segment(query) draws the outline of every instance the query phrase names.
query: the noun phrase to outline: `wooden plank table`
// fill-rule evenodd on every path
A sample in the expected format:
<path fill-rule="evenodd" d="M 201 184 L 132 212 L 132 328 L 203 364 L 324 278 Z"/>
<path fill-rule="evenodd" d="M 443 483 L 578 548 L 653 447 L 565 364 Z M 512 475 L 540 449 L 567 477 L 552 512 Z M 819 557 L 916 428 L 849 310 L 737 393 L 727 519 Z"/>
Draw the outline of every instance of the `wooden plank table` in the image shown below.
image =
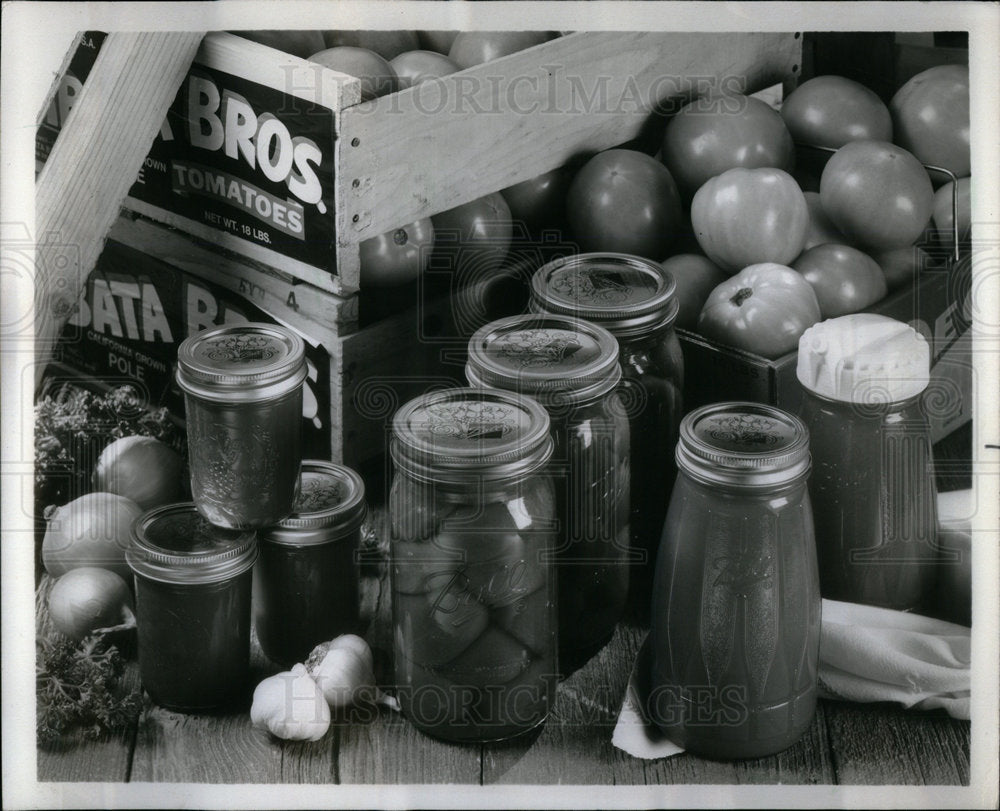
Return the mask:
<path fill-rule="evenodd" d="M 631 667 L 647 629 L 627 617 L 604 650 L 560 683 L 550 717 L 541 729 L 513 741 L 480 746 L 447 744 L 421 734 L 401 715 L 386 708 L 358 708 L 336 717 L 329 733 L 318 743 L 283 742 L 251 726 L 248 712 L 219 715 L 186 715 L 157 708 L 147 697 L 133 729 L 92 742 L 71 734 L 56 748 L 38 750 L 38 781 L 266 784 L 410 785 L 414 784 L 663 786 L 689 784 L 962 786 L 970 782 L 970 725 L 941 713 L 908 711 L 889 704 L 862 705 L 821 700 L 813 723 L 803 738 L 788 750 L 768 758 L 720 763 L 686 754 L 659 760 L 637 760 L 610 743 Z M 368 625 L 366 636 L 373 648 L 380 680 L 387 680 L 390 662 L 389 592 L 380 529 L 385 511 L 379 509 L 362 558 L 363 590 L 362 615 Z M 265 658 L 253 640 L 253 683 L 279 669 Z M 38 633 L 50 630 L 44 603 L 51 583 L 43 577 L 37 599 Z M 126 677 L 137 683 L 137 666 L 131 662 Z"/>

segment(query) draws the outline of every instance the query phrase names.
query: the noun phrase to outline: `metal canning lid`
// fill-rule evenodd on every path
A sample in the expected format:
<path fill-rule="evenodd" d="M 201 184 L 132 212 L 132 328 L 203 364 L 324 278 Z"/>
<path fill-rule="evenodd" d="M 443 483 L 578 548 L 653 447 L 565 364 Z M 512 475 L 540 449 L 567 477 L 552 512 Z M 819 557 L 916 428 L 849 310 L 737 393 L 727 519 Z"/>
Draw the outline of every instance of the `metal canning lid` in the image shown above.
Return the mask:
<path fill-rule="evenodd" d="M 754 487 L 763 487 L 781 484 L 805 475 L 810 470 L 809 435 L 805 424 L 797 417 L 775 407 L 749 402 L 728 402 L 709 405 L 692 411 L 682 420 L 676 457 L 679 468 L 704 483 Z"/>
<path fill-rule="evenodd" d="M 326 461 L 305 459 L 301 464 L 300 487 L 291 515 L 274 526 L 261 531 L 261 541 L 300 545 L 320 543 L 342 537 L 359 527 L 367 513 L 364 484 L 360 475 L 352 469 Z"/>
<path fill-rule="evenodd" d="M 280 325 L 261 323 L 246 323 L 215 328 L 198 333 L 184 340 L 178 349 L 177 382 L 184 392 L 211 400 L 232 401 L 254 401 L 273 398 L 293 390 L 302 383 L 306 376 L 305 347 L 302 338 Z"/>
<path fill-rule="evenodd" d="M 424 480 L 446 483 L 464 483 L 480 479 L 499 480 L 526 474 L 541 468 L 552 455 L 552 442 L 549 432 L 550 422 L 546 410 L 533 399 L 497 389 L 452 388 L 427 393 L 404 404 L 394 415 L 391 454 L 396 466 Z"/>
<path fill-rule="evenodd" d="M 126 552 L 126 560 L 136 574 L 158 581 L 181 584 L 197 584 L 217 582 L 237 576 L 250 568 L 257 557 L 256 535 L 253 531 L 224 529 L 210 524 L 197 510 L 193 501 L 163 506 L 147 511 L 136 519 L 131 528 L 131 542 Z"/>
<path fill-rule="evenodd" d="M 556 315 L 528 314 L 499 319 L 483 326 L 470 338 L 466 376 L 471 385 L 498 388 L 534 396 L 544 403 L 557 399 L 564 403 L 583 402 L 612 391 L 621 379 L 618 342 L 613 335 L 602 327 L 585 320 Z"/>
<path fill-rule="evenodd" d="M 533 312 L 572 315 L 598 323 L 617 337 L 637 337 L 670 325 L 676 318 L 680 303 L 675 295 L 676 285 L 674 277 L 659 264 L 646 258 L 623 253 L 586 253 L 553 260 L 534 272 L 531 283 L 531 308 Z"/>

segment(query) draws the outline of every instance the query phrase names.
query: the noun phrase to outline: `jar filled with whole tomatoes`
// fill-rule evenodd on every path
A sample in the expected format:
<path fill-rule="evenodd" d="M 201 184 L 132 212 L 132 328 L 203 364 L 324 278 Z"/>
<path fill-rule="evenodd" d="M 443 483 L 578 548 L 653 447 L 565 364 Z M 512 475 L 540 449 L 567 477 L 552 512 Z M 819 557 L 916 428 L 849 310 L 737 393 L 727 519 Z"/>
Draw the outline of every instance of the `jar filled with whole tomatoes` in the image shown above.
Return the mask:
<path fill-rule="evenodd" d="M 364 484 L 359 474 L 348 468 L 321 460 L 306 460 L 302 463 L 300 489 L 291 515 L 274 526 L 261 530 L 258 536 L 259 556 L 254 572 L 254 619 L 256 632 L 263 651 L 273 661 L 288 665 L 304 661 L 314 647 L 341 634 L 359 632 L 359 588 L 356 556 L 360 545 L 361 525 L 367 513 Z"/>
<path fill-rule="evenodd" d="M 396 469 L 389 496 L 391 576 L 395 675 L 401 709 L 416 727 L 429 735 L 451 741 L 483 742 L 513 737 L 544 723 L 552 704 L 557 676 L 554 554 L 555 538 L 555 496 L 547 468 L 552 452 L 548 415 L 536 401 L 501 391 L 458 388 L 431 392 L 408 402 L 395 413 L 390 451 Z"/>
<path fill-rule="evenodd" d="M 928 341 L 909 325 L 881 315 L 860 313 L 823 321 L 805 332 L 801 338 L 796 373 L 805 390 L 800 414 L 809 428 L 814 472 L 809 484 L 815 513 L 822 596 L 900 610 L 919 610 L 925 608 L 935 581 L 939 552 L 937 537 L 937 503 L 929 424 L 922 397 L 929 382 L 930 359 Z"/>
<path fill-rule="evenodd" d="M 610 253 L 588 253 L 555 260 L 537 270 L 532 279 L 531 311 L 576 316 L 604 327 L 617 339 L 623 378 L 619 393 L 627 407 L 630 431 L 631 488 L 630 537 L 635 563 L 630 570 L 630 587 L 635 605 L 644 613 L 648 608 L 654 562 L 676 469 L 673 457 L 682 413 L 683 355 L 674 327 L 679 307 L 674 278 L 657 263 L 638 256 Z"/>
<path fill-rule="evenodd" d="M 791 746 L 811 724 L 816 704 L 821 608 L 812 515 L 807 483 L 810 467 L 808 431 L 797 417 L 770 406 L 738 402 L 713 404 L 692 411 L 682 421 L 676 454 L 678 473 L 663 531 L 653 590 L 650 641 L 650 689 L 646 705 L 651 718 L 672 741 L 690 752 L 719 759 L 761 757 Z"/>
<path fill-rule="evenodd" d="M 608 331 L 588 321 L 553 315 L 524 315 L 500 319 L 483 326 L 470 339 L 466 376 L 471 385 L 503 389 L 536 398 L 549 412 L 555 449 L 552 463 L 558 522 L 557 564 L 560 667 L 564 673 L 583 663 L 609 640 L 627 604 L 629 576 L 629 503 L 630 483 L 629 428 L 626 410 L 618 389 L 621 378 L 618 343 Z"/>

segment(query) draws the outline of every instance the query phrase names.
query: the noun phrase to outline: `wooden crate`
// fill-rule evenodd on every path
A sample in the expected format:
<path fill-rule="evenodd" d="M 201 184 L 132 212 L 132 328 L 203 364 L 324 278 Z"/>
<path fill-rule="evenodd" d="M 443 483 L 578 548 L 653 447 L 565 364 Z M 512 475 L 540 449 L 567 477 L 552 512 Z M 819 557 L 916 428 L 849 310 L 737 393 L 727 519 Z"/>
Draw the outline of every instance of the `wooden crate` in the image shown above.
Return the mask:
<path fill-rule="evenodd" d="M 227 33 L 207 34 L 125 205 L 127 212 L 112 228 L 113 239 L 245 296 L 273 318 L 299 330 L 314 345 L 323 346 L 330 358 L 331 459 L 352 463 L 383 454 L 386 422 L 396 404 L 432 385 L 462 381 L 461 357 L 469 328 L 455 330 L 448 301 L 418 299 L 409 310 L 359 328 L 359 299 L 359 245 L 363 240 L 461 204 L 610 147 L 655 136 L 668 114 L 692 97 L 721 87 L 753 92 L 780 82 L 793 87 L 801 64 L 801 36 L 796 33 L 577 32 L 469 70 L 368 102 L 359 102 L 358 80 Z M 322 242 L 328 254 L 292 254 L 288 240 L 267 244 L 232 232 L 233 215 L 207 216 L 198 203 L 222 204 L 217 189 L 191 189 L 191 166 L 209 177 L 256 188 L 274 203 L 285 180 L 272 181 L 248 165 L 246 147 L 254 126 L 275 138 L 309 138 L 321 156 L 322 194 L 313 206 L 323 217 L 304 218 L 307 242 Z M 478 302 L 489 298 L 489 284 L 467 297 Z M 524 272 L 523 264 L 505 271 L 507 276 Z M 241 130 L 231 138 L 217 127 Z"/>

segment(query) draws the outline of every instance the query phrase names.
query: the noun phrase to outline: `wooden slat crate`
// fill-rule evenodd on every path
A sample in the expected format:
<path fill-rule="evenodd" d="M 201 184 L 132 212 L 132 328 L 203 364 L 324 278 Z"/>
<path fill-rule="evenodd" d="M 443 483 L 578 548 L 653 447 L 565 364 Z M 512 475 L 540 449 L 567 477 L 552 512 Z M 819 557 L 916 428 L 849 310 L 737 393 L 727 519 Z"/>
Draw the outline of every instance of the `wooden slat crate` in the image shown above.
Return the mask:
<path fill-rule="evenodd" d="M 793 87 L 801 64 L 801 36 L 796 33 L 746 33 L 578 32 L 442 79 L 361 104 L 357 80 L 227 33 L 207 34 L 125 205 L 128 212 L 112 228 L 113 239 L 248 298 L 273 318 L 295 328 L 330 355 L 331 458 L 355 464 L 384 452 L 385 422 L 395 404 L 431 385 L 462 380 L 461 339 L 453 329 L 428 329 L 450 318 L 448 300 L 419 301 L 407 311 L 359 328 L 359 291 L 359 245 L 363 240 L 509 186 L 598 151 L 648 136 L 684 101 L 714 89 L 756 91 L 779 82 Z M 291 169 L 266 147 L 265 143 L 293 145 Z M 321 179 L 321 194 L 300 190 L 310 170 Z M 227 195 L 249 190 L 234 207 L 223 205 Z M 474 291 L 471 300 L 482 300 L 489 291 Z"/>

